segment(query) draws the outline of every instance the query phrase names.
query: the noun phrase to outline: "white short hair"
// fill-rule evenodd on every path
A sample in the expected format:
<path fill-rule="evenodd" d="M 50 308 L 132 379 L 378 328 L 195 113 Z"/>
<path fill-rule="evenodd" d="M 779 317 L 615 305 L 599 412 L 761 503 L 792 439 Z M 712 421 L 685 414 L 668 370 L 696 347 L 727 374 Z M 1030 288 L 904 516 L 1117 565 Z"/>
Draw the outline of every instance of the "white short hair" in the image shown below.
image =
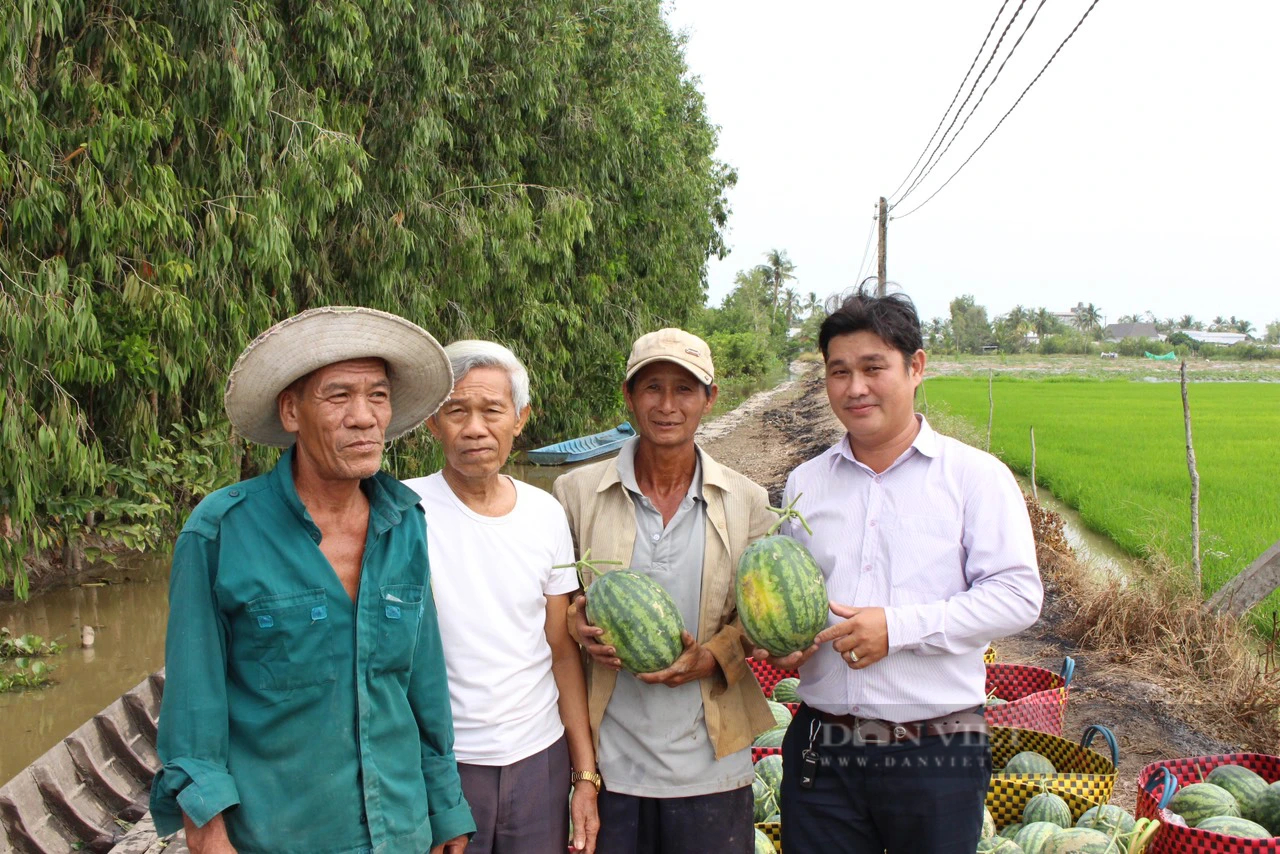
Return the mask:
<path fill-rule="evenodd" d="M 517 356 L 508 348 L 495 342 L 480 340 L 460 340 L 445 346 L 445 351 L 450 361 L 455 381 L 460 381 L 470 370 L 480 367 L 497 367 L 503 369 L 509 377 L 512 401 L 518 413 L 530 404 L 530 379 L 527 369 Z"/>

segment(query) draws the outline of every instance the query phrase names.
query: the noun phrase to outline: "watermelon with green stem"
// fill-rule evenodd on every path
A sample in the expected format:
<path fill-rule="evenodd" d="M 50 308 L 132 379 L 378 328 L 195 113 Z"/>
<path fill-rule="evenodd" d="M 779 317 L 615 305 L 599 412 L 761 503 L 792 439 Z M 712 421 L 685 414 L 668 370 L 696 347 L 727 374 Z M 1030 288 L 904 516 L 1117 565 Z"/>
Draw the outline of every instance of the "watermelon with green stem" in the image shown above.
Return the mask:
<path fill-rule="evenodd" d="M 1218 816 L 1241 817 L 1239 807 L 1234 797 L 1229 791 L 1215 784 L 1205 782 L 1192 784 L 1177 790 L 1166 807 L 1172 812 L 1181 816 L 1189 826 L 1195 827 L 1198 823 L 1209 817 Z"/>
<path fill-rule="evenodd" d="M 812 533 L 804 519 L 794 509 L 798 496 L 785 509 L 769 508 L 780 516 L 764 537 L 749 545 L 739 560 L 735 582 L 735 595 L 738 614 L 748 639 L 757 647 L 767 650 L 772 656 L 783 657 L 811 646 L 816 635 L 826 627 L 829 611 L 829 600 L 822 571 L 808 550 L 793 538 L 775 533 L 787 519 L 797 519 L 807 532 Z"/>

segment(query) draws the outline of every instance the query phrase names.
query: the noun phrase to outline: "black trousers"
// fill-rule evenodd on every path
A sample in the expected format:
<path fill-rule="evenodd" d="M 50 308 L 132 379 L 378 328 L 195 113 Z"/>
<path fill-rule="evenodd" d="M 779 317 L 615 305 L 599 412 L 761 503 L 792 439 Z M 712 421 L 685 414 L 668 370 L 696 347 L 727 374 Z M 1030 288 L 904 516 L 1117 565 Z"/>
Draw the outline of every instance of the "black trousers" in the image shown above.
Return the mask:
<path fill-rule="evenodd" d="M 601 825 L 596 849 L 599 854 L 752 854 L 754 847 L 754 800 L 751 786 L 725 792 L 698 796 L 670 798 L 647 798 L 602 791 L 598 803 Z"/>
<path fill-rule="evenodd" d="M 781 794 L 782 848 L 790 854 L 972 854 L 979 840 L 991 765 L 989 742 L 985 733 L 930 737 L 888 745 L 857 744 L 848 727 L 820 723 L 809 708 L 802 705 L 790 725 L 783 744 L 783 777 Z M 819 724 L 813 748 L 819 755 L 819 764 L 812 788 L 799 787 L 803 751 L 808 748 L 812 722 Z"/>

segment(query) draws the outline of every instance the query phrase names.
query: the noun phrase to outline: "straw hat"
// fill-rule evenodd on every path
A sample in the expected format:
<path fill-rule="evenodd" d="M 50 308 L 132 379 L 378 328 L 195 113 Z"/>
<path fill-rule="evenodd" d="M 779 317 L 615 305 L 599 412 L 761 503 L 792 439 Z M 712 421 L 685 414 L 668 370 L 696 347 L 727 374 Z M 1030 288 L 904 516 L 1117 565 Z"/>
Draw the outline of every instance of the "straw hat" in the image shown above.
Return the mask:
<path fill-rule="evenodd" d="M 294 381 L 324 366 L 351 359 L 382 358 L 387 364 L 391 387 L 392 415 L 384 437 L 389 441 L 416 428 L 438 408 L 452 389 L 453 378 L 449 360 L 440 344 L 422 328 L 396 315 L 364 307 L 330 306 L 308 310 L 275 324 L 252 341 L 239 356 L 230 374 L 224 398 L 225 411 L 236 431 L 254 443 L 285 448 L 294 444 L 295 436 L 285 431 L 278 415 L 277 396 Z"/>

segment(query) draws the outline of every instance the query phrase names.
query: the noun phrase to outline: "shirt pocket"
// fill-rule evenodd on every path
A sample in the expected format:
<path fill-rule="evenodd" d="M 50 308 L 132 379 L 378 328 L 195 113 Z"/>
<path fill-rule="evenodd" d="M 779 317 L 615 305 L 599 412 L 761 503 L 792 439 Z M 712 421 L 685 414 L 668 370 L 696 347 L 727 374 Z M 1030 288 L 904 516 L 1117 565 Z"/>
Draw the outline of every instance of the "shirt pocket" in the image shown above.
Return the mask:
<path fill-rule="evenodd" d="M 405 672 L 412 668 L 424 606 L 424 585 L 398 584 L 381 587 L 379 592 L 378 611 L 373 617 L 377 627 L 377 642 L 371 661 L 372 671 L 384 673 Z"/>
<path fill-rule="evenodd" d="M 326 595 L 322 587 L 295 593 L 279 594 L 255 599 L 247 604 L 248 629 L 253 639 L 250 646 L 259 676 L 258 687 L 264 690 L 284 690 L 309 687 L 335 681 L 336 673 Z"/>
<path fill-rule="evenodd" d="M 891 568 L 892 604 L 918 604 L 944 600 L 966 589 L 963 569 L 962 524 L 957 520 L 933 516 L 905 515 L 893 519 L 887 526 L 889 535 L 884 542 L 884 559 Z"/>

